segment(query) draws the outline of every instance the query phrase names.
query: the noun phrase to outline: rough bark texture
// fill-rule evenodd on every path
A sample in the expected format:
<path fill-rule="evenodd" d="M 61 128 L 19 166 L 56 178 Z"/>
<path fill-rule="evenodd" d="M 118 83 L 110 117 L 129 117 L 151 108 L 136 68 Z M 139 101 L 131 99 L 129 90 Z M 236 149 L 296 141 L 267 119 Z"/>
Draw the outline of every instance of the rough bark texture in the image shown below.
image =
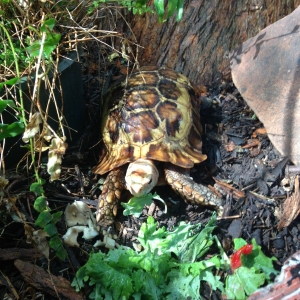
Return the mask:
<path fill-rule="evenodd" d="M 228 54 L 236 47 L 249 38 L 254 36 L 262 29 L 290 13 L 300 4 L 300 0 L 215 0 L 211 1 L 199 0 L 185 1 L 182 21 L 176 22 L 174 16 L 165 23 L 158 23 L 156 15 L 146 14 L 142 16 L 136 15 L 131 22 L 131 26 L 139 44 L 143 47 L 139 49 L 139 61 L 142 66 L 151 64 L 164 65 L 182 73 L 196 84 L 212 84 L 230 76 L 230 72 Z"/>

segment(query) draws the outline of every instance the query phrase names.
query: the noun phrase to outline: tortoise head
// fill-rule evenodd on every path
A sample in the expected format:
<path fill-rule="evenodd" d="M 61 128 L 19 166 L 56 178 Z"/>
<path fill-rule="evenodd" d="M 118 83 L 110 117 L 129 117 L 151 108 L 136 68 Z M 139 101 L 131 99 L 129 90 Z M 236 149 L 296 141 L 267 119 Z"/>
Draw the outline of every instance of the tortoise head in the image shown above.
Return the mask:
<path fill-rule="evenodd" d="M 159 177 L 159 173 L 153 161 L 145 159 L 139 159 L 129 164 L 126 174 L 125 178 L 126 184 L 127 189 L 130 191 L 133 196 L 139 197 L 144 195 L 150 192 L 156 185 Z"/>

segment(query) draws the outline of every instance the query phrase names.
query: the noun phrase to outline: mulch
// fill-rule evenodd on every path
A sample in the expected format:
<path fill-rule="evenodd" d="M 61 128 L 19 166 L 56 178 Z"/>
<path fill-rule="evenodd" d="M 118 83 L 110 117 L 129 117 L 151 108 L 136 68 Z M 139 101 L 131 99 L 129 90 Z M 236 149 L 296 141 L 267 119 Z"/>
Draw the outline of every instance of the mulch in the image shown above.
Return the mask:
<path fill-rule="evenodd" d="M 241 237 L 250 242 L 253 237 L 267 256 L 274 256 L 278 259 L 276 268 L 280 269 L 281 264 L 300 248 L 300 228 L 299 217 L 292 221 L 289 226 L 278 230 L 280 211 L 286 198 L 293 193 L 294 178 L 297 171 L 291 172 L 288 167 L 289 161 L 280 155 L 270 142 L 264 130 L 263 126 L 241 97 L 232 83 L 225 82 L 202 91 L 202 121 L 204 129 L 203 142 L 203 152 L 208 155 L 207 161 L 192 168 L 191 175 L 195 181 L 215 187 L 226 199 L 226 217 L 219 218 L 215 233 L 229 256 L 233 251 L 232 240 L 236 237 Z M 53 277 L 51 282 L 47 277 L 48 261 L 27 243 L 23 224 L 12 220 L 1 199 L 0 204 L 0 299 L 9 299 L 9 295 L 16 299 L 36 299 L 40 298 L 53 299 L 57 293 L 53 291 L 53 281 L 61 291 L 61 299 L 76 299 L 65 280 L 71 282 L 77 269 L 86 262 L 94 241 L 79 240 L 80 248 L 66 247 L 69 255 L 68 261 L 63 262 L 52 256 L 49 269 Z M 120 78 L 118 65 L 112 62 L 103 73 L 98 70 L 99 62 L 97 56 L 91 64 L 86 54 L 82 56 L 83 75 L 87 112 L 87 129 L 77 145 L 68 149 L 63 161 L 61 180 L 54 182 L 46 182 L 44 187 L 50 206 L 54 212 L 64 210 L 67 204 L 84 198 L 91 207 L 96 208 L 97 198 L 100 193 L 98 181 L 100 178 L 91 173 L 90 169 L 97 161 L 99 154 L 99 98 L 101 98 L 101 86 L 107 86 L 108 73 L 112 82 Z M 149 207 L 145 207 L 140 218 L 123 217 L 121 205 L 116 220 L 111 230 L 117 234 L 119 244 L 130 246 L 135 242 L 141 224 L 147 219 L 148 215 L 152 215 L 159 224 L 171 230 L 181 221 L 206 224 L 213 211 L 204 207 L 194 206 L 186 203 L 168 187 L 158 187 L 155 191 L 167 202 L 168 210 L 165 215 L 163 205 L 156 201 Z M 35 196 L 27 190 L 31 180 L 28 176 L 12 174 L 10 178 L 10 186 L 9 195 L 18 197 L 11 209 L 16 209 L 25 215 L 32 227 L 37 215 L 33 207 Z M 62 235 L 67 231 L 62 219 L 56 226 Z M 211 292 L 208 287 L 204 287 L 203 297 L 208 299 Z M 41 175 L 48 179 L 45 170 Z M 39 278 L 42 282 L 34 284 Z M 215 300 L 220 295 L 214 294 Z"/>

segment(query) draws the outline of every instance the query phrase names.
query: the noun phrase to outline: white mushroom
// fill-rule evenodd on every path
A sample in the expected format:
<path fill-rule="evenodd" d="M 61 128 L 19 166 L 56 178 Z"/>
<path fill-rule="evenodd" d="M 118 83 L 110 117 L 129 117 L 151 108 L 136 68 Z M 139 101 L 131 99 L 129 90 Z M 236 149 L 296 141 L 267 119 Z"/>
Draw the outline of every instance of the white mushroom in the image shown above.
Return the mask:
<path fill-rule="evenodd" d="M 65 211 L 65 219 L 66 223 L 69 228 L 66 233 L 63 237 L 65 243 L 70 246 L 75 246 L 79 247 L 79 243 L 77 242 L 78 234 L 83 232 L 83 238 L 87 240 L 93 238 L 99 234 L 97 229 L 96 220 L 87 204 L 81 201 L 74 201 L 74 204 L 68 204 Z"/>
<path fill-rule="evenodd" d="M 74 203 L 72 204 L 68 204 L 65 211 L 65 219 L 68 227 L 74 226 L 78 224 L 81 225 L 87 225 L 89 224 L 89 220 L 91 220 L 95 227 L 96 223 L 96 220 L 87 204 L 82 201 L 74 201 Z"/>
<path fill-rule="evenodd" d="M 66 234 L 62 237 L 65 243 L 70 246 L 75 246 L 79 247 L 79 243 L 77 242 L 77 238 L 79 233 L 82 232 L 81 230 L 76 227 L 82 227 L 84 226 L 76 226 L 74 227 L 72 227 L 67 230 Z"/>

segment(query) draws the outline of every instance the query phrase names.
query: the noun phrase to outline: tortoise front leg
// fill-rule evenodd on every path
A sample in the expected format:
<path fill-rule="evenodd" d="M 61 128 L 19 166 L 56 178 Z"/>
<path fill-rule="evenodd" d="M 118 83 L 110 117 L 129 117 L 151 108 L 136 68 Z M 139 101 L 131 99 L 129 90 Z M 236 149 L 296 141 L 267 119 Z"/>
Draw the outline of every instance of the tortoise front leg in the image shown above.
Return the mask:
<path fill-rule="evenodd" d="M 188 202 L 194 205 L 201 205 L 214 207 L 217 211 L 218 215 L 222 215 L 223 211 L 222 200 L 207 187 L 198 183 L 194 182 L 192 178 L 186 174 L 186 169 L 170 164 L 165 164 L 165 174 L 166 180 L 171 187 L 176 192 L 181 196 Z"/>
<path fill-rule="evenodd" d="M 103 186 L 102 193 L 99 197 L 98 212 L 97 210 L 96 217 L 97 221 L 102 225 L 108 225 L 112 224 L 117 213 L 117 208 L 119 201 L 121 197 L 121 193 L 125 186 L 125 175 L 126 167 L 121 167 L 110 171 L 105 181 Z"/>

